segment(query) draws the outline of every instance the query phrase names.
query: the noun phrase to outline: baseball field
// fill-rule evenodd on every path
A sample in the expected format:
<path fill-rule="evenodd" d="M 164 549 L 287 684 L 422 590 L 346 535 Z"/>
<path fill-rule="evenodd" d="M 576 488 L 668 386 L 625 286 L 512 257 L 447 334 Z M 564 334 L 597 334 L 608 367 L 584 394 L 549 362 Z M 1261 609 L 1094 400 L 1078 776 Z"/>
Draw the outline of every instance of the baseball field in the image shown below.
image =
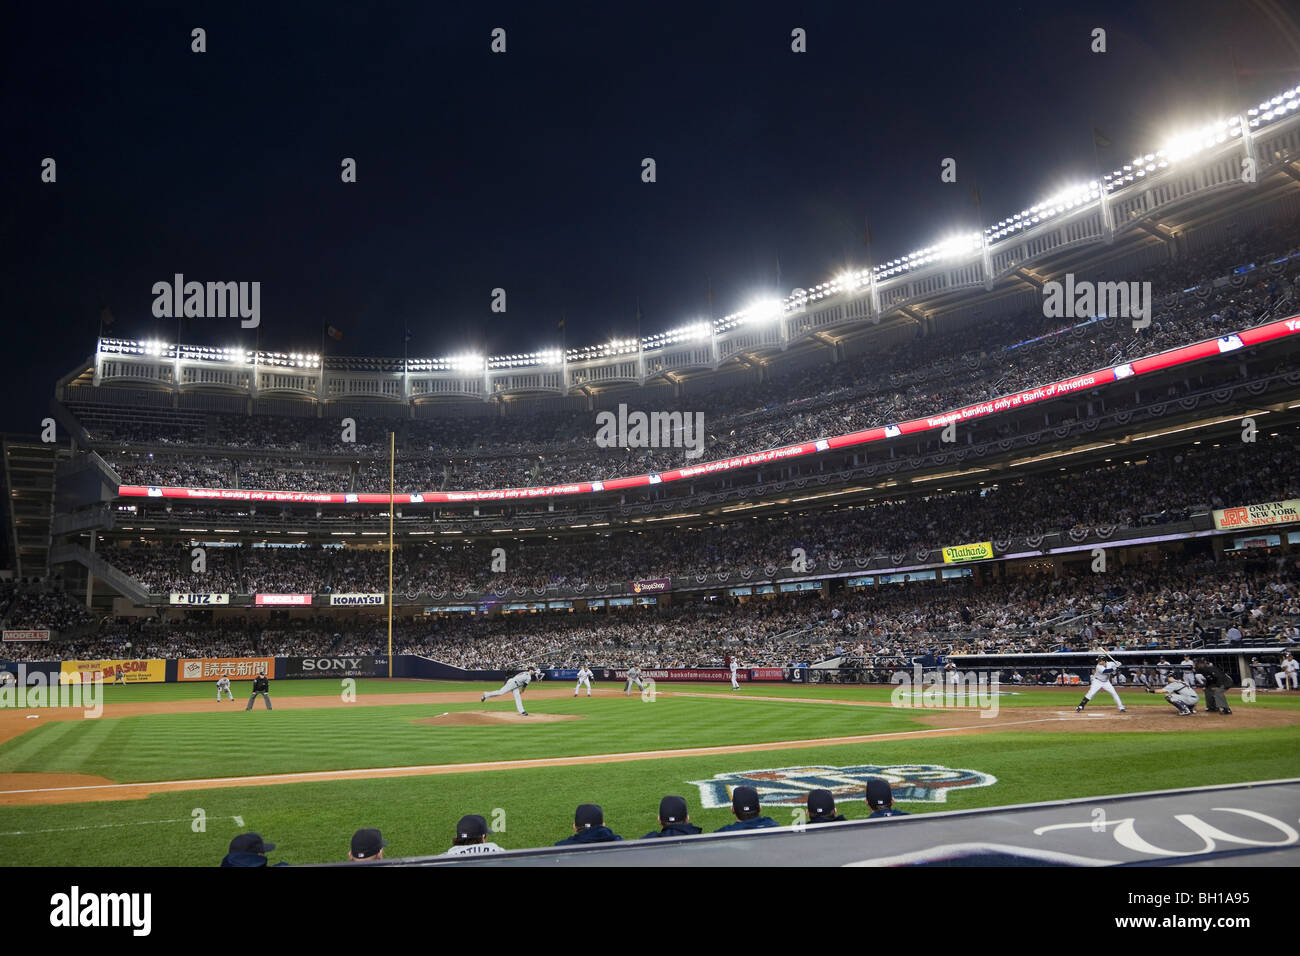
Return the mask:
<path fill-rule="evenodd" d="M 654 829 L 659 797 L 672 792 L 686 797 L 692 820 L 709 832 L 730 821 L 729 787 L 748 780 L 765 792 L 765 812 L 782 825 L 798 822 L 796 807 L 813 786 L 834 790 L 845 817 L 866 817 L 861 781 L 869 774 L 890 777 L 900 809 L 915 813 L 1300 776 L 1300 695 L 1274 693 L 1248 703 L 1231 694 L 1232 715 L 1177 716 L 1161 697 L 1126 690 L 1124 714 L 1102 695 L 1082 714 L 1074 713 L 1078 688 L 1003 691 L 994 717 L 972 710 L 890 706 L 891 688 L 846 686 L 660 684 L 653 700 L 599 683 L 594 697 L 573 697 L 571 685 L 543 685 L 524 694 L 529 717 L 518 716 L 509 697 L 478 701 L 487 684 L 365 679 L 355 681 L 355 700 L 329 680 L 278 681 L 271 686 L 275 710 L 244 711 L 251 685 L 234 684 L 235 701 L 216 702 L 210 684 L 143 684 L 105 689 L 103 715 L 89 720 L 77 709 L 0 710 L 0 859 L 7 865 L 216 866 L 236 833 L 255 830 L 277 845 L 269 861 L 299 864 L 345 860 L 351 834 L 362 826 L 382 829 L 389 858 L 437 854 L 448 848 L 457 818 L 481 813 L 495 830 L 490 839 L 506 848 L 546 846 L 570 834 L 576 804 L 602 804 L 608 826 L 630 840 Z"/>

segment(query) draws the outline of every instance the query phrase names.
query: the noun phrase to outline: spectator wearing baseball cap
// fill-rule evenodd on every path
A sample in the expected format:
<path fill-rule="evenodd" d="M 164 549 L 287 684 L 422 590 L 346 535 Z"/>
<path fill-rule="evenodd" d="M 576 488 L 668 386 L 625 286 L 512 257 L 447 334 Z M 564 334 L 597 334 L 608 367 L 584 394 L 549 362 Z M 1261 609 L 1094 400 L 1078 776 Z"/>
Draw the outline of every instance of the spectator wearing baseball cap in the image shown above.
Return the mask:
<path fill-rule="evenodd" d="M 480 815 L 465 815 L 458 821 L 453 846 L 442 855 L 447 856 L 473 855 L 500 852 L 503 848 L 493 842 L 487 841 L 488 828 L 486 819 Z"/>
<path fill-rule="evenodd" d="M 808 816 L 807 823 L 812 824 L 839 822 L 847 821 L 845 817 L 836 813 L 836 808 L 833 795 L 829 790 L 817 789 L 809 792 L 807 800 Z"/>
<path fill-rule="evenodd" d="M 720 828 L 716 832 L 729 832 L 778 827 L 776 821 L 766 816 L 762 816 L 757 790 L 749 786 L 737 786 L 732 792 L 732 809 L 737 821 Z"/>
<path fill-rule="evenodd" d="M 603 810 L 599 805 L 583 804 L 576 808 L 573 835 L 555 843 L 555 846 L 587 845 L 606 842 L 620 841 L 624 839 L 604 825 Z"/>
<path fill-rule="evenodd" d="M 904 811 L 893 809 L 892 788 L 888 781 L 882 778 L 869 778 L 867 784 L 866 801 L 872 812 L 867 819 L 884 818 L 905 815 L 911 815 Z"/>
<path fill-rule="evenodd" d="M 235 836 L 230 843 L 228 853 L 221 863 L 220 867 L 233 867 L 252 868 L 268 866 L 267 853 L 275 849 L 275 844 L 264 842 L 263 838 L 256 831 Z"/>
<path fill-rule="evenodd" d="M 701 834 L 701 828 L 689 822 L 689 816 L 685 799 L 680 796 L 670 795 L 663 797 L 659 805 L 658 820 L 662 830 L 646 833 L 643 839 Z"/>
<path fill-rule="evenodd" d="M 382 838 L 381 831 L 373 828 L 363 828 L 356 831 L 352 837 L 349 856 L 349 860 L 353 862 L 376 859 L 383 859 L 383 848 L 388 845 Z"/>

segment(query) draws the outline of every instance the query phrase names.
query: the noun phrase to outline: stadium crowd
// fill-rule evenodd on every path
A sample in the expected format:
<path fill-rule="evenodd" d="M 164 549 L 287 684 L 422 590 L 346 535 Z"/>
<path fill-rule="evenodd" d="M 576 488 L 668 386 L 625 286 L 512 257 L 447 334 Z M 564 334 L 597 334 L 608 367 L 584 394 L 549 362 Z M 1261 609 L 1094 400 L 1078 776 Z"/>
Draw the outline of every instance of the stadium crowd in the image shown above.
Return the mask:
<path fill-rule="evenodd" d="M 1300 266 L 1295 240 L 1298 224 L 1289 223 L 1124 277 L 1098 275 L 1093 278 L 1153 283 L 1155 301 L 1151 326 L 1135 330 L 1129 321 L 1109 318 L 1080 322 L 1045 317 L 1041 308 L 961 329 L 962 352 L 954 357 L 952 336 L 933 335 L 828 365 L 774 371 L 765 382 L 717 383 L 673 400 L 652 389 L 626 399 L 632 407 L 691 412 L 707 408 L 705 457 L 709 460 L 940 412 L 1267 321 L 1295 305 Z M 98 425 L 91 436 L 126 481 L 144 484 L 227 485 L 237 473 L 240 486 L 306 491 L 386 491 L 388 483 L 386 430 L 398 431 L 397 485 L 404 490 L 456 490 L 593 480 L 662 470 L 688 463 L 682 449 L 599 449 L 593 413 L 547 411 L 502 418 L 358 419 L 356 442 L 344 442 L 340 425 L 332 420 L 258 417 L 255 427 L 239 416 L 213 416 L 208 428 L 178 423 L 176 434 L 159 434 L 157 425 L 122 420 Z M 150 457 L 139 447 L 162 443 L 296 454 L 300 461 L 259 464 L 233 456 Z M 353 458 L 355 474 L 341 464 L 312 465 L 310 453 Z"/>
<path fill-rule="evenodd" d="M 1114 568 L 1110 574 L 1036 574 L 978 585 L 968 578 L 840 590 L 823 597 L 816 592 L 752 600 L 687 598 L 665 606 L 564 613 L 477 615 L 447 614 L 394 622 L 394 649 L 471 670 L 507 670 L 526 666 L 619 668 L 636 664 L 652 668 L 721 666 L 731 656 L 750 666 L 785 666 L 839 660 L 842 667 L 888 672 L 920 658 L 941 659 L 953 654 L 1040 653 L 1105 646 L 1130 649 L 1194 646 L 1222 639 L 1264 638 L 1291 644 L 1300 643 L 1300 561 L 1294 558 L 1236 557 L 1197 561 L 1176 560 Z M 317 618 L 265 624 L 240 616 L 209 621 L 105 618 L 92 638 L 56 645 L 59 655 L 81 659 L 131 657 L 373 655 L 387 652 L 386 627 L 372 619 Z M 5 651 L 15 659 L 44 660 L 53 647 L 16 646 Z"/>
<path fill-rule="evenodd" d="M 1068 472 L 1045 473 L 971 488 L 880 501 L 835 511 L 764 519 L 739 519 L 707 526 L 616 532 L 589 536 L 403 545 L 394 559 L 394 589 L 403 595 L 473 591 L 487 593 L 554 588 L 587 588 L 647 578 L 732 572 L 750 574 L 790 565 L 793 548 L 803 548 L 811 570 L 844 567 L 883 555 L 905 560 L 919 552 L 971 541 L 1017 539 L 1055 533 L 1106 533 L 1185 520 L 1194 512 L 1232 505 L 1300 497 L 1299 436 L 1291 431 L 1262 435 L 1253 443 L 1196 444 L 1150 453 L 1137 461 L 1114 461 Z M 206 571 L 194 571 L 190 546 L 141 545 L 103 548 L 105 558 L 156 594 L 173 591 L 326 593 L 386 591 L 387 551 L 350 547 L 266 548 L 207 548 Z M 493 571 L 493 549 L 505 548 L 505 571 Z"/>

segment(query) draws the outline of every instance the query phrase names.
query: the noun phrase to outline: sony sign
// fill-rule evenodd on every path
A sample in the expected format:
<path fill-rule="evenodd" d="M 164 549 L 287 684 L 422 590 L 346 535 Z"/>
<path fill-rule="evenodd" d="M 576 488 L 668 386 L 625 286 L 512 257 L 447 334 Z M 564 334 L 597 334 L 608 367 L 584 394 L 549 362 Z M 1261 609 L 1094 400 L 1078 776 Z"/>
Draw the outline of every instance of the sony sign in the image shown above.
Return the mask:
<path fill-rule="evenodd" d="M 362 658 L 303 658 L 301 668 L 305 671 L 327 671 L 360 669 Z"/>
<path fill-rule="evenodd" d="M 276 676 L 288 678 L 338 677 L 364 677 L 373 676 L 376 672 L 374 658 L 367 656 L 336 656 L 328 657 L 286 658 L 279 661 Z"/>

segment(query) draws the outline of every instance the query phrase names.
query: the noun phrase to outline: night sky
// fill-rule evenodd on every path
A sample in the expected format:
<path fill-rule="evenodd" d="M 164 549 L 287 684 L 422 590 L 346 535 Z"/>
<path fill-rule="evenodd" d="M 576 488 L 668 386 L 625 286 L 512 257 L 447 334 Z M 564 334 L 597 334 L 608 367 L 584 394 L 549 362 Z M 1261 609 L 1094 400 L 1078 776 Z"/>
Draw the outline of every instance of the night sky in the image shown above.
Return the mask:
<path fill-rule="evenodd" d="M 635 335 L 653 333 L 868 264 L 863 228 L 869 218 L 876 260 L 897 256 L 979 223 L 971 187 L 978 185 L 986 225 L 1094 173 L 1092 126 L 1115 143 L 1102 154 L 1106 170 L 1159 146 L 1171 131 L 1221 117 L 1300 80 L 1300 17 L 1282 0 L 1076 3 L 1069 13 L 1047 4 L 872 4 L 854 3 L 619 4 L 303 5 L 24 4 L 10 9 L 0 48 L 3 204 L 4 431 L 35 432 L 57 378 L 91 352 L 103 305 L 117 317 L 109 335 L 175 339 L 176 323 L 152 317 L 152 284 L 183 272 L 188 279 L 262 282 L 262 347 L 317 352 L 324 322 L 344 332 L 330 354 L 401 355 L 408 322 L 412 356 L 514 352 Z M 234 319 L 195 319 L 182 338 L 199 344 L 256 344 Z M 1089 52 L 1092 28 L 1106 28 L 1108 53 Z M 342 158 L 357 159 L 358 183 L 340 182 Z M 957 184 L 940 182 L 942 158 L 957 159 Z M 40 182 L 42 158 L 57 160 L 57 184 Z M 489 311 L 493 288 L 507 290 L 507 314 Z M 207 53 L 190 52 L 192 28 L 207 30 Z M 492 28 L 506 29 L 507 53 L 490 52 Z M 808 53 L 790 52 L 793 28 L 806 29 Z M 641 182 L 642 158 L 657 160 L 657 183 Z"/>

